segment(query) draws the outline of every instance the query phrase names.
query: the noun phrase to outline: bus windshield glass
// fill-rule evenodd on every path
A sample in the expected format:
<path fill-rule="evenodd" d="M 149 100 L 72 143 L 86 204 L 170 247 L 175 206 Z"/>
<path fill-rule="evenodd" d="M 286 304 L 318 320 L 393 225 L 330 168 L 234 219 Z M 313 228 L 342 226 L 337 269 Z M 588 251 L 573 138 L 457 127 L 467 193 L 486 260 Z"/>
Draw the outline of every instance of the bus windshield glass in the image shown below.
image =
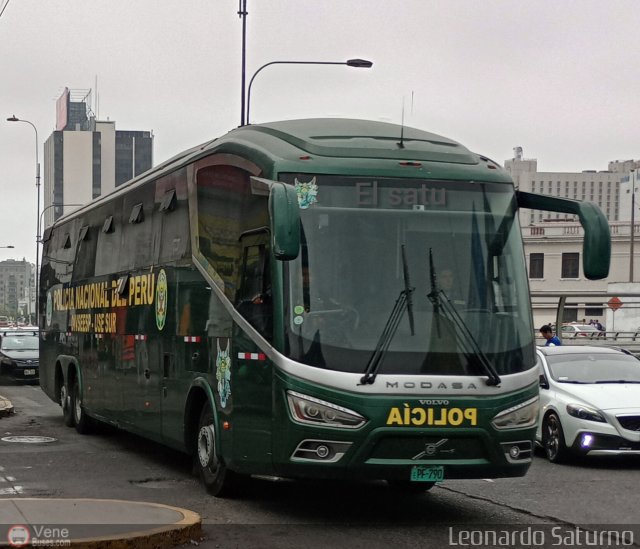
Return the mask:
<path fill-rule="evenodd" d="M 301 249 L 297 259 L 286 263 L 285 322 L 288 356 L 299 362 L 331 370 L 359 373 L 369 369 L 374 348 L 380 351 L 378 374 L 485 375 L 487 360 L 500 376 L 530 369 L 535 365 L 533 332 L 523 248 L 513 187 L 504 183 L 346 177 L 300 174 L 281 174 L 281 180 L 296 186 L 302 227 Z"/>

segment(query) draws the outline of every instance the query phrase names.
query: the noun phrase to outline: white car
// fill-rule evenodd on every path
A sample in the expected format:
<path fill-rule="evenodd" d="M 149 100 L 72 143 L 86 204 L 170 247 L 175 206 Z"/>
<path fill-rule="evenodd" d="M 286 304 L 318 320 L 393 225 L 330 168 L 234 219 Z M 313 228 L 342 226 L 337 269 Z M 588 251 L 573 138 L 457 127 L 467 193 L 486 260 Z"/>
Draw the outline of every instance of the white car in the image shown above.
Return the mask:
<path fill-rule="evenodd" d="M 563 338 L 584 337 L 593 338 L 597 338 L 602 332 L 592 325 L 584 324 L 569 324 L 561 326 L 561 334 Z"/>
<path fill-rule="evenodd" d="M 540 413 L 536 440 L 544 448 L 547 458 L 553 462 L 562 462 L 572 455 L 612 455 L 629 454 L 640 455 L 640 360 L 626 351 L 613 348 L 573 345 L 550 347 L 538 347 L 540 375 Z"/>

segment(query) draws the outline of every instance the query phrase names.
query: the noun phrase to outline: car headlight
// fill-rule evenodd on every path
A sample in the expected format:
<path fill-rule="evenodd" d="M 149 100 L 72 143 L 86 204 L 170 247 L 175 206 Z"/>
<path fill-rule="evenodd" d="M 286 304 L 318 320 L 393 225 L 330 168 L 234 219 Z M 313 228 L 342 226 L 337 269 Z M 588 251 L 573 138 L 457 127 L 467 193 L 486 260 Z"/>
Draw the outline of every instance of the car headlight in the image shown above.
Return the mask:
<path fill-rule="evenodd" d="M 581 419 L 598 422 L 602 422 L 606 423 L 606 420 L 603 416 L 599 411 L 595 409 L 590 407 L 577 404 L 568 404 L 566 407 L 567 412 L 572 416 Z"/>
<path fill-rule="evenodd" d="M 353 411 L 330 403 L 322 400 L 292 391 L 287 391 L 287 397 L 291 413 L 295 422 L 321 426 L 354 429 L 358 428 L 365 424 L 367 420 L 359 414 Z"/>
<path fill-rule="evenodd" d="M 508 429 L 525 428 L 530 427 L 535 425 L 538 419 L 539 409 L 539 399 L 537 396 L 518 405 L 514 406 L 499 413 L 492 419 L 492 425 L 499 430 Z"/>

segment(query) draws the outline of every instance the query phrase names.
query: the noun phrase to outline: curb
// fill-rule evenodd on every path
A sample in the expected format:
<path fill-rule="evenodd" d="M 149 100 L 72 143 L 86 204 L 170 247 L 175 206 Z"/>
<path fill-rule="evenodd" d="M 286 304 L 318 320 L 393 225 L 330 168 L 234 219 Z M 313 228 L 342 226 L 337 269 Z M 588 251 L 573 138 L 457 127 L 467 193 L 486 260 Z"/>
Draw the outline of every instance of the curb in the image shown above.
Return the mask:
<path fill-rule="evenodd" d="M 36 545 L 57 545 L 80 549 L 163 549 L 185 544 L 198 544 L 202 539 L 201 517 L 195 512 L 162 504 L 121 500 L 20 498 L 0 501 L 4 505 L 0 511 L 4 522 L 8 521 L 7 534 L 0 539 L 0 547 L 18 547 Z M 45 525 L 45 530 L 40 533 L 38 529 Z M 0 524 L 0 533 L 4 530 Z"/>
<path fill-rule="evenodd" d="M 11 415 L 14 413 L 14 408 L 11 402 L 6 398 L 0 395 L 0 417 L 3 417 Z"/>

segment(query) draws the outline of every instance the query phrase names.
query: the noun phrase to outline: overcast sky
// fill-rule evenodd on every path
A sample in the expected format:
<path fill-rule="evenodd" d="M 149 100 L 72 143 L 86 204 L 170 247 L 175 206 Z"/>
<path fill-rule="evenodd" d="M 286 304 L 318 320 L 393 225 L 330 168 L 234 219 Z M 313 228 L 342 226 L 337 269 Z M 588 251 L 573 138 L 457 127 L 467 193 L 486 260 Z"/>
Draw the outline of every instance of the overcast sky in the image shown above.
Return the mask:
<path fill-rule="evenodd" d="M 341 66 L 275 65 L 262 71 L 252 86 L 251 122 L 292 118 L 334 116 L 401 122 L 403 102 L 406 124 L 452 138 L 500 163 L 512 156 L 514 146 L 523 146 L 525 158 L 537 158 L 539 171 L 606 170 L 608 161 L 640 157 L 640 3 L 636 0 L 532 0 L 247 0 L 247 81 L 262 64 L 276 60 L 339 61 L 357 57 L 373 60 L 373 69 L 353 69 Z M 36 260 L 35 132 L 27 124 L 4 122 L 11 115 L 31 121 L 38 129 L 39 161 L 43 164 L 43 144 L 55 127 L 55 102 L 64 88 L 97 90 L 97 117 L 114 121 L 120 130 L 152 130 L 155 136 L 154 163 L 158 163 L 187 148 L 229 131 L 240 123 L 241 29 L 237 0 L 11 0 L 0 0 L 0 59 L 0 246 L 15 245 L 15 250 L 0 249 L 0 260 L 10 258 Z"/>

